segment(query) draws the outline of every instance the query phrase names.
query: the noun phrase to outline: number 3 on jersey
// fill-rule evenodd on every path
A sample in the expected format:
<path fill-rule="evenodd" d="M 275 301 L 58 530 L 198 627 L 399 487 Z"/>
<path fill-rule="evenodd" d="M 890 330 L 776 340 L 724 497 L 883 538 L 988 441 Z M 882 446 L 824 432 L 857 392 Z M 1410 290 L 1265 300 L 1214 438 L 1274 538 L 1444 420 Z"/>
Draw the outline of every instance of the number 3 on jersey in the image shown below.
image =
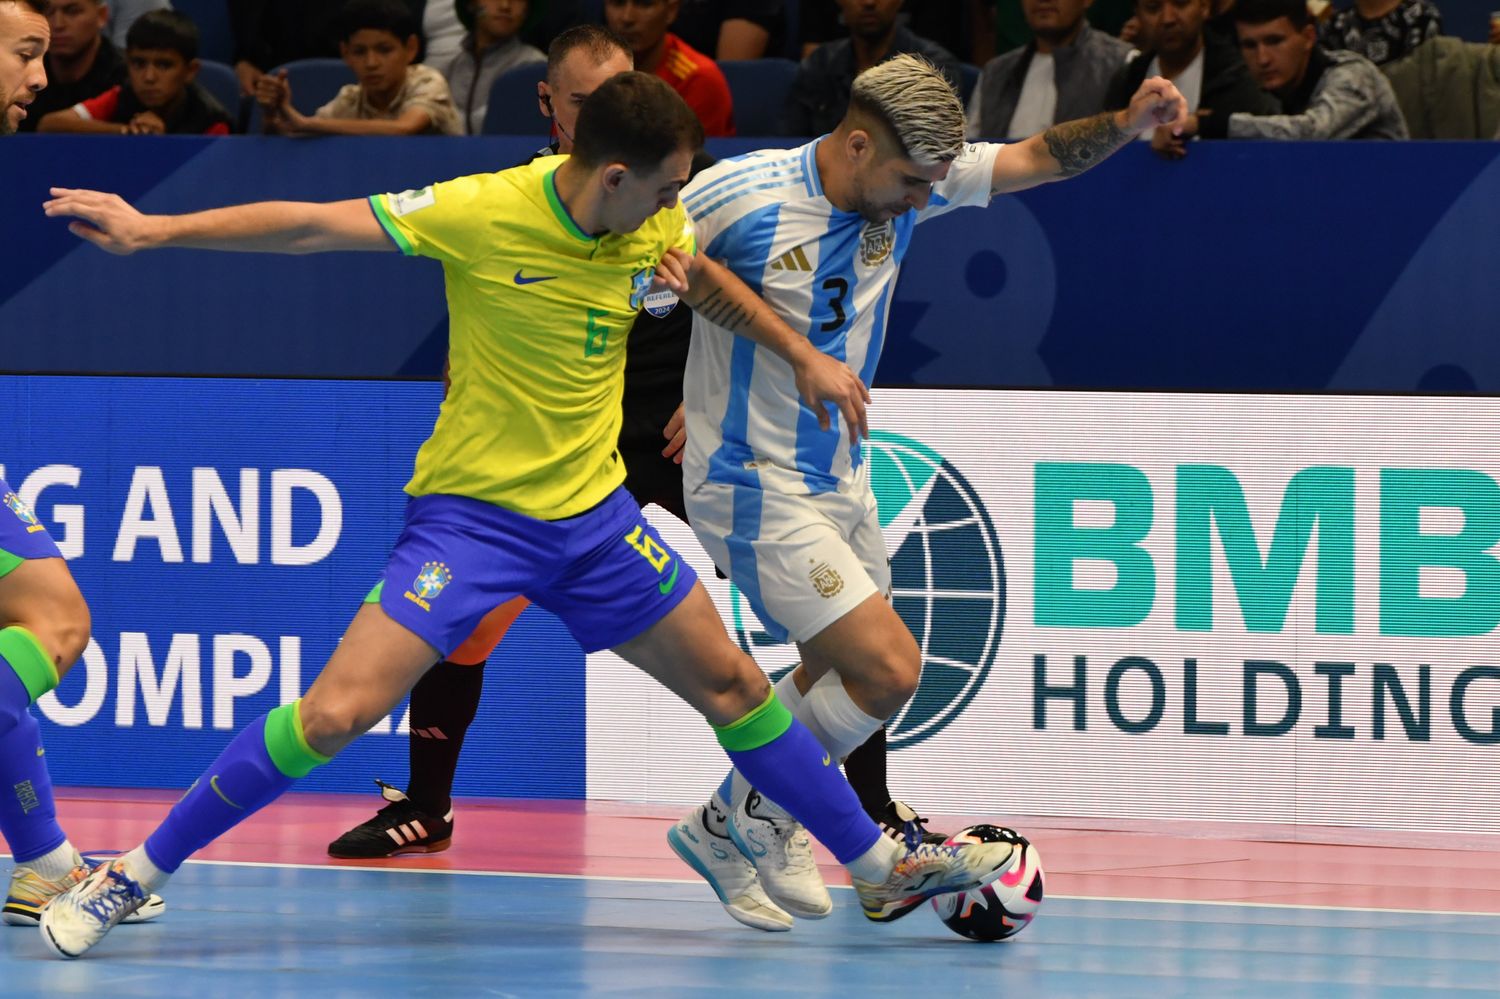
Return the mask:
<path fill-rule="evenodd" d="M 834 277 L 826 280 L 822 286 L 823 291 L 828 292 L 830 296 L 828 305 L 834 314 L 833 318 L 826 321 L 820 327 L 821 332 L 833 332 L 843 327 L 847 319 L 846 313 L 843 304 L 849 292 L 848 282 L 843 278 Z"/>

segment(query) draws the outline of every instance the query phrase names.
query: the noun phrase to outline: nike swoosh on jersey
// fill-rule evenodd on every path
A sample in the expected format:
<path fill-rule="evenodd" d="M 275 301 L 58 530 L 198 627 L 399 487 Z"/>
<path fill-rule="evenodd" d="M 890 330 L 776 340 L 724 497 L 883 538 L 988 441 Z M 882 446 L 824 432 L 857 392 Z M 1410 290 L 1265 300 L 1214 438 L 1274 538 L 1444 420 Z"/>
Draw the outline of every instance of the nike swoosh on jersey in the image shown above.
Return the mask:
<path fill-rule="evenodd" d="M 523 276 L 523 269 L 518 269 L 514 277 L 514 284 L 521 286 L 557 279 L 558 275 L 549 275 L 529 277 Z"/>

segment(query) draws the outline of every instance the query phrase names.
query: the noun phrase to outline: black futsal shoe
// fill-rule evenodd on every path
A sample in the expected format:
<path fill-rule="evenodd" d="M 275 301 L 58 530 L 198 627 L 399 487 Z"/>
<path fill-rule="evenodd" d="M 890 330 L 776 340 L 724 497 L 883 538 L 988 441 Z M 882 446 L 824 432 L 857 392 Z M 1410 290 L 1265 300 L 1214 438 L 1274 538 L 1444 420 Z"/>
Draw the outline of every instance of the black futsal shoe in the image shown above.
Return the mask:
<path fill-rule="evenodd" d="M 892 799 L 878 812 L 871 815 L 888 837 L 899 842 L 904 842 L 910 850 L 921 844 L 943 844 L 947 839 L 947 834 L 929 831 L 927 827 L 928 820 L 920 816 L 906 803 Z"/>
<path fill-rule="evenodd" d="M 377 779 L 383 798 L 389 803 L 379 810 L 372 818 L 347 832 L 329 845 L 328 852 L 332 857 L 343 859 L 381 859 L 407 854 L 436 853 L 450 848 L 454 825 L 452 808 L 442 818 L 422 810 L 398 789 Z"/>

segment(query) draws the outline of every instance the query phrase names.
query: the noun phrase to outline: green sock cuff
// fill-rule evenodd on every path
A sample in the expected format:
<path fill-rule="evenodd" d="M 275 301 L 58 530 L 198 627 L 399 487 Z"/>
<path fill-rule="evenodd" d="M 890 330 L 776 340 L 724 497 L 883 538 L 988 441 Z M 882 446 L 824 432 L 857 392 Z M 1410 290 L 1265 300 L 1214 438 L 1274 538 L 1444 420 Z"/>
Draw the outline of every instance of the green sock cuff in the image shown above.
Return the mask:
<path fill-rule="evenodd" d="M 283 775 L 293 778 L 305 777 L 313 768 L 327 763 L 331 758 L 315 751 L 308 743 L 303 731 L 298 708 L 301 699 L 274 709 L 266 716 L 264 735 L 266 749 L 273 763 Z"/>
<path fill-rule="evenodd" d="M 30 695 L 30 703 L 34 703 L 42 696 L 57 687 L 60 678 L 53 660 L 35 636 L 28 630 L 19 626 L 11 626 L 0 631 L 0 656 L 14 670 Z"/>
<path fill-rule="evenodd" d="M 725 726 L 713 726 L 718 742 L 727 751 L 747 751 L 761 748 L 782 736 L 792 725 L 793 715 L 777 698 L 773 689 L 762 704 L 743 717 Z"/>

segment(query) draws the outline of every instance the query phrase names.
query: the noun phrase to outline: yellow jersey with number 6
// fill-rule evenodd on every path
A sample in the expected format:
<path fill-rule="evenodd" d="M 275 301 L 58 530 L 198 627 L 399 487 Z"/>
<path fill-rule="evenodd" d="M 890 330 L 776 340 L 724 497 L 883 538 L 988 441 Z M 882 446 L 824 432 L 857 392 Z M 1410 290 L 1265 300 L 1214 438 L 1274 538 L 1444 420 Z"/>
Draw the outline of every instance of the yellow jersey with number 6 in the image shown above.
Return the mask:
<path fill-rule="evenodd" d="M 558 521 L 596 506 L 624 481 L 625 470 L 616 449 L 620 427 L 626 338 L 648 292 L 658 264 L 670 246 L 694 253 L 693 227 L 680 203 L 653 215 L 637 231 L 592 237 L 580 230 L 557 195 L 554 172 L 567 159 L 558 155 L 498 173 L 459 178 L 416 191 L 372 196 L 370 202 L 378 220 L 403 253 L 434 258 L 443 264 L 450 321 L 450 386 L 431 437 L 420 448 L 407 490 L 411 495 L 450 494 L 482 500 L 534 518 Z"/>

